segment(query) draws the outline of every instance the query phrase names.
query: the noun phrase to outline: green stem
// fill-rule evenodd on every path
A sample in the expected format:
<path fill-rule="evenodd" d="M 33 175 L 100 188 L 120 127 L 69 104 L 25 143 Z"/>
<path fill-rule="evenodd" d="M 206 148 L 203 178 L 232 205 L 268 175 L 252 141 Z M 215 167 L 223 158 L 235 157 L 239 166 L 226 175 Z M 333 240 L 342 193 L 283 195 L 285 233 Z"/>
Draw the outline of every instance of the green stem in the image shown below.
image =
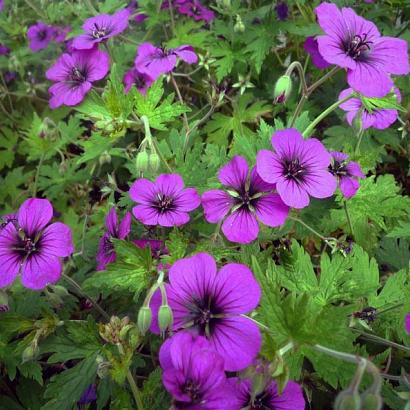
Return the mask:
<path fill-rule="evenodd" d="M 134 398 L 137 405 L 137 409 L 140 410 L 144 410 L 144 408 L 142 400 L 141 395 L 130 370 L 128 370 L 127 373 L 127 380 L 129 384 Z M 123 355 L 125 354 L 123 347 L 119 342 L 117 345 L 120 354 Z"/>
<path fill-rule="evenodd" d="M 35 197 L 36 197 L 37 193 L 38 180 L 39 178 L 41 167 L 43 163 L 45 155 L 43 153 L 42 155 L 37 166 L 35 177 L 33 185 L 33 189 L 32 196 Z"/>
<path fill-rule="evenodd" d="M 180 91 L 177 83 L 172 73 L 170 73 L 170 75 L 171 81 L 176 92 L 179 100 L 182 105 L 186 105 L 185 104 Z M 190 132 L 189 127 L 187 116 L 185 112 L 183 114 L 183 121 L 186 132 L 186 135 Z"/>
<path fill-rule="evenodd" d="M 175 35 L 175 22 L 174 18 L 173 9 L 172 1 L 170 0 L 168 0 L 168 5 L 170 16 L 171 23 L 171 27 L 173 35 Z"/>
<path fill-rule="evenodd" d="M 63 272 L 62 277 L 74 287 L 80 295 L 81 296 L 89 300 L 95 308 L 106 320 L 110 320 L 110 317 L 106 311 L 91 297 L 85 293 L 79 284 L 73 279 L 69 276 L 64 273 Z"/>
<path fill-rule="evenodd" d="M 360 146 L 362 139 L 362 138 L 364 134 L 364 130 L 362 128 L 359 132 L 358 139 L 355 149 L 354 153 L 355 153 L 356 156 L 360 151 Z"/>
<path fill-rule="evenodd" d="M 285 73 L 286 76 L 291 76 L 292 72 L 296 69 L 298 72 L 302 86 L 302 92 L 305 96 L 308 92 L 308 88 L 306 82 L 305 76 L 304 69 L 302 65 L 299 61 L 295 61 L 290 64 Z"/>
<path fill-rule="evenodd" d="M 37 13 L 42 19 L 47 20 L 47 18 L 46 14 L 42 13 L 31 1 L 32 0 L 25 0 L 25 3 Z"/>
<path fill-rule="evenodd" d="M 325 110 L 317 117 L 313 120 L 305 130 L 303 133 L 303 137 L 305 138 L 310 136 L 311 132 L 313 131 L 317 124 L 318 124 L 326 117 L 337 108 L 342 104 L 352 98 L 352 95 L 350 95 L 338 101 L 337 101 Z"/>
<path fill-rule="evenodd" d="M 241 316 L 246 318 L 250 320 L 257 325 L 262 329 L 269 333 L 273 334 L 273 333 L 270 328 L 256 320 L 251 317 L 244 314 L 241 314 Z"/>
<path fill-rule="evenodd" d="M 343 204 L 344 208 L 344 209 L 348 223 L 350 231 L 352 236 L 354 236 L 353 229 L 353 227 L 350 216 L 347 206 L 347 201 L 345 200 Z"/>
<path fill-rule="evenodd" d="M 404 351 L 408 353 L 410 352 L 410 347 L 405 346 L 391 341 L 370 333 L 365 332 L 359 329 L 353 328 L 352 329 L 353 331 L 360 334 L 363 338 L 369 341 L 372 341 L 379 344 L 391 347 Z"/>
<path fill-rule="evenodd" d="M 294 347 L 294 343 L 291 341 L 285 345 L 285 346 L 280 349 L 279 349 L 278 353 L 281 357 L 282 356 L 285 354 Z"/>

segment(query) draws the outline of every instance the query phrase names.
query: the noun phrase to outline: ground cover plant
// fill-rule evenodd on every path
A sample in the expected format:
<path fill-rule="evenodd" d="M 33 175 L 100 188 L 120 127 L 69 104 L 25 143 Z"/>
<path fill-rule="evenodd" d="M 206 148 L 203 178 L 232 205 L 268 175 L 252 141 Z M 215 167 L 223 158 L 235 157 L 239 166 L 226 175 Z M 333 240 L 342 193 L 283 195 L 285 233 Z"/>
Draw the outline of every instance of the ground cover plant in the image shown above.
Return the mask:
<path fill-rule="evenodd" d="M 0 409 L 15 410 L 127 409 L 150 410 L 183 409 L 199 410 L 410 409 L 409 141 L 409 74 L 410 6 L 407 0 L 274 1 L 260 0 L 145 0 L 128 2 L 117 0 L 0 0 Z"/>

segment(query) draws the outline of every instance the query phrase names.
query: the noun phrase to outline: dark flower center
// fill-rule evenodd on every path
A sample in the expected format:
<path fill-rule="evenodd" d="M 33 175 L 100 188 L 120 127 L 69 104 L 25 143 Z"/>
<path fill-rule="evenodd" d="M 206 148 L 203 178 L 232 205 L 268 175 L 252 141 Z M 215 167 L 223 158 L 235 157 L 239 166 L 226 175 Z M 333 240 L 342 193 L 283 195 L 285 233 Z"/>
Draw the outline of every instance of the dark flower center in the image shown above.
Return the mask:
<path fill-rule="evenodd" d="M 27 257 L 33 254 L 38 253 L 41 247 L 41 238 L 37 239 L 37 240 L 27 236 L 21 229 L 20 229 L 18 238 L 13 249 L 21 258 Z"/>
<path fill-rule="evenodd" d="M 141 89 L 145 87 L 146 83 L 146 80 L 144 76 L 139 74 L 135 77 L 134 78 L 134 83 L 137 89 Z"/>
<path fill-rule="evenodd" d="M 221 320 L 222 309 L 217 306 L 215 302 L 215 298 L 211 295 L 207 294 L 202 298 L 192 297 L 192 300 L 188 308 L 190 312 L 187 321 L 192 325 L 197 328 L 201 336 L 209 336 L 212 334 L 216 324 Z"/>
<path fill-rule="evenodd" d="M 104 241 L 103 246 L 104 253 L 109 254 L 113 253 L 114 247 L 109 237 L 105 237 Z"/>
<path fill-rule="evenodd" d="M 291 179 L 297 182 L 298 181 L 300 182 L 303 178 L 303 177 L 306 173 L 306 167 L 300 163 L 299 158 L 294 158 L 296 159 L 285 159 L 283 163 L 284 169 L 284 175 L 287 179 Z"/>
<path fill-rule="evenodd" d="M 336 176 L 340 177 L 349 175 L 349 173 L 347 169 L 347 163 L 344 161 L 340 162 L 338 161 L 334 161 L 334 163 L 330 165 L 329 166 L 329 172 Z"/>
<path fill-rule="evenodd" d="M 92 37 L 96 39 L 99 39 L 105 37 L 107 34 L 108 29 L 105 27 L 99 27 L 95 22 L 94 27 L 94 28 L 92 31 Z"/>
<path fill-rule="evenodd" d="M 83 71 L 81 70 L 77 67 L 73 67 L 71 71 L 70 78 L 70 80 L 75 82 L 78 83 L 84 82 L 86 79 L 86 75 L 84 69 Z"/>
<path fill-rule="evenodd" d="M 162 213 L 176 209 L 175 208 L 174 201 L 173 197 L 159 193 L 156 195 L 156 199 L 153 205 L 160 213 Z"/>
<path fill-rule="evenodd" d="M 250 397 L 248 404 L 250 406 L 250 410 L 274 410 L 274 407 L 272 407 L 271 402 L 271 394 L 268 392 L 264 391 L 255 397 L 254 401 L 252 402 Z"/>
<path fill-rule="evenodd" d="M 182 388 L 182 391 L 190 397 L 192 403 L 196 403 L 200 402 L 201 398 L 201 393 L 200 388 L 197 383 L 189 379 L 188 379 Z"/>
<path fill-rule="evenodd" d="M 356 60 L 366 56 L 366 52 L 371 49 L 370 44 L 374 43 L 366 38 L 369 34 L 365 33 L 361 35 L 356 35 L 351 38 L 345 45 L 345 51 L 347 55 Z"/>
<path fill-rule="evenodd" d="M 42 30 L 38 32 L 37 35 L 38 40 L 42 41 L 46 39 L 47 35 L 47 31 L 46 30 Z"/>

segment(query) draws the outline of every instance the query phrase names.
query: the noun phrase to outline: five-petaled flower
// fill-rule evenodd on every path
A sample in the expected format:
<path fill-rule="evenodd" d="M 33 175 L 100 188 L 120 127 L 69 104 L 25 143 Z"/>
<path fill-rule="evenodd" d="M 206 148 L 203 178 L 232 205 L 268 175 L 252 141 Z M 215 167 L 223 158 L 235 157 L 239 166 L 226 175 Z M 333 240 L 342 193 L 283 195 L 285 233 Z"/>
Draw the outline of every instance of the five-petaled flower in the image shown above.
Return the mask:
<path fill-rule="evenodd" d="M 335 178 L 328 169 L 332 158 L 320 141 L 314 138 L 304 140 L 297 129 L 286 129 L 275 132 L 272 137 L 272 145 L 276 152 L 262 150 L 257 153 L 256 169 L 261 178 L 266 182 L 276 184 L 276 189 L 285 204 L 295 208 L 305 208 L 310 202 L 309 196 L 317 198 L 326 198 L 332 196 L 336 189 L 337 183 Z"/>
<path fill-rule="evenodd" d="M 204 21 L 208 23 L 212 21 L 216 17 L 213 11 L 207 8 L 198 0 L 176 0 L 176 10 L 181 14 L 186 15 L 192 18 L 197 21 Z"/>
<path fill-rule="evenodd" d="M 133 214 L 137 220 L 146 225 L 158 225 L 166 227 L 178 226 L 186 224 L 189 220 L 189 212 L 197 208 L 200 204 L 200 198 L 197 192 L 194 188 L 184 188 L 184 182 L 181 176 L 177 174 L 162 174 L 153 182 L 143 178 L 134 182 L 129 191 L 131 199 L 140 204 L 133 208 Z"/>
<path fill-rule="evenodd" d="M 250 172 L 246 160 L 240 156 L 234 156 L 230 162 L 221 168 L 219 175 L 220 182 L 228 188 L 225 192 L 217 189 L 205 192 L 202 196 L 202 203 L 206 220 L 211 223 L 217 223 L 221 221 L 230 213 L 222 225 L 222 230 L 229 241 L 241 243 L 249 243 L 257 238 L 259 231 L 258 220 L 267 226 L 276 227 L 284 223 L 290 210 L 283 202 L 278 194 L 272 192 L 276 185 L 264 182 L 257 173 L 255 167 Z"/>
<path fill-rule="evenodd" d="M 51 108 L 54 109 L 62 105 L 73 106 L 79 104 L 92 87 L 92 83 L 105 77 L 109 69 L 109 57 L 107 53 L 97 49 L 89 50 L 73 51 L 72 54 L 63 54 L 52 67 L 47 70 L 46 75 L 48 80 L 57 81 L 49 89 L 51 96 L 49 103 Z"/>
<path fill-rule="evenodd" d="M 104 270 L 107 264 L 115 261 L 116 255 L 113 244 L 111 240 L 112 238 L 121 239 L 125 239 L 130 232 L 131 226 L 131 215 L 128 211 L 120 223 L 119 224 L 115 208 L 111 208 L 106 218 L 105 224 L 107 228 L 107 230 L 100 239 L 99 246 L 96 258 L 97 260 L 97 270 Z"/>
<path fill-rule="evenodd" d="M 35 24 L 29 27 L 27 32 L 27 36 L 29 40 L 29 46 L 32 51 L 38 51 L 47 47 L 50 42 L 53 38 L 54 31 L 53 27 L 50 26 L 40 21 Z"/>
<path fill-rule="evenodd" d="M 45 199 L 32 198 L 25 201 L 20 207 L 16 215 L 16 219 L 11 218 L 0 231 L 0 287 L 11 285 L 20 272 L 22 285 L 31 289 L 43 289 L 49 284 L 57 282 L 61 275 L 62 269 L 60 258 L 70 256 L 74 250 L 70 228 L 65 224 L 58 222 L 49 224 L 53 216 L 53 209 L 51 203 Z"/>
<path fill-rule="evenodd" d="M 407 75 L 410 71 L 407 41 L 392 37 L 382 37 L 374 24 L 357 15 L 352 8 L 343 8 L 339 10 L 335 4 L 323 2 L 315 10 L 318 21 L 325 34 L 317 37 L 319 52 L 326 61 L 341 67 L 347 69 L 347 81 L 353 89 L 368 97 L 383 97 L 393 88 L 393 82 L 389 74 L 400 75 Z"/>
<path fill-rule="evenodd" d="M 358 118 L 362 129 L 367 129 L 371 127 L 378 129 L 385 129 L 391 126 L 398 118 L 398 111 L 395 109 L 375 109 L 371 111 L 368 111 L 359 98 L 353 97 L 338 106 L 343 110 L 347 112 L 346 119 L 349 124 L 352 125 L 354 120 Z M 349 88 L 342 91 L 339 95 L 339 101 L 347 97 L 353 93 L 353 89 Z M 401 96 L 400 91 L 396 88 L 394 88 L 395 97 L 398 104 L 401 102 Z"/>
<path fill-rule="evenodd" d="M 359 164 L 353 161 L 348 161 L 348 155 L 344 153 L 340 152 L 331 152 L 332 158 L 332 163 L 329 167 L 330 172 L 338 178 L 340 190 L 345 198 L 350 198 L 355 195 L 360 186 L 358 179 L 366 177 L 363 173 Z"/>
<path fill-rule="evenodd" d="M 225 265 L 218 272 L 214 258 L 206 253 L 200 253 L 190 257 L 181 259 L 174 263 L 169 271 L 169 284 L 165 285 L 168 303 L 172 310 L 174 319 L 173 330 L 187 332 L 206 337 L 214 350 L 224 358 L 225 362 L 224 366 L 225 370 L 234 371 L 244 369 L 254 360 L 259 351 L 261 344 L 261 336 L 258 326 L 244 315 L 257 307 L 261 294 L 260 287 L 249 268 L 242 264 L 232 263 Z M 158 289 L 151 301 L 154 321 L 151 328 L 153 332 L 159 333 L 157 313 L 161 304 L 161 293 Z"/>
<path fill-rule="evenodd" d="M 189 64 L 193 64 L 197 62 L 198 58 L 194 51 L 193 47 L 189 45 L 183 45 L 174 49 L 157 48 L 152 43 L 143 43 L 139 46 L 135 62 L 135 66 L 139 72 L 147 74 L 155 81 L 161 74 L 171 72 L 176 66 L 178 58 Z"/>
<path fill-rule="evenodd" d="M 92 49 L 96 44 L 107 41 L 108 39 L 121 33 L 128 28 L 129 11 L 126 9 L 121 9 L 113 15 L 103 14 L 86 19 L 82 27 L 85 33 L 75 38 L 73 42 L 73 47 L 79 50 L 88 49 Z"/>
<path fill-rule="evenodd" d="M 161 347 L 159 355 L 160 363 L 163 370 L 163 383 L 168 392 L 174 397 L 173 409 L 196 410 L 240 410 L 237 406 L 235 392 L 228 382 L 224 370 L 224 359 L 212 347 L 204 337 L 181 331 L 165 341 Z"/>

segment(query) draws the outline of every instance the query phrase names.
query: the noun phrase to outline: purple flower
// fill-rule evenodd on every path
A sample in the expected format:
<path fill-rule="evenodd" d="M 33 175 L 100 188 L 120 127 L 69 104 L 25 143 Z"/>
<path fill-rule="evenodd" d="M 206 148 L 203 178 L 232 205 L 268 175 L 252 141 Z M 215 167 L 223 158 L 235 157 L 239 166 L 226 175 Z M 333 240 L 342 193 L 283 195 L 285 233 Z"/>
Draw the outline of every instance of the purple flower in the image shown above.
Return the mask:
<path fill-rule="evenodd" d="M 128 26 L 129 11 L 126 9 L 121 9 L 113 15 L 103 14 L 88 18 L 84 23 L 82 27 L 85 33 L 75 38 L 73 42 L 73 47 L 80 50 L 87 49 L 92 49 L 97 44 L 105 41 L 112 37 L 117 35 L 124 31 Z"/>
<path fill-rule="evenodd" d="M 27 36 L 29 40 L 29 46 L 32 51 L 38 51 L 47 47 L 50 42 L 53 38 L 53 28 L 40 21 L 33 25 L 29 27 L 27 32 Z"/>
<path fill-rule="evenodd" d="M 274 227 L 282 225 L 286 220 L 289 210 L 278 195 L 271 192 L 276 186 L 265 182 L 257 174 L 255 167 L 250 172 L 246 160 L 240 156 L 234 156 L 232 160 L 219 170 L 219 181 L 227 187 L 228 191 L 212 190 L 206 192 L 201 196 L 206 220 L 211 223 L 218 223 L 230 213 L 222 225 L 222 230 L 229 241 L 241 243 L 249 243 L 257 238 L 259 231 L 258 220 L 267 226 Z"/>
<path fill-rule="evenodd" d="M 276 4 L 275 9 L 276 13 L 279 21 L 283 21 L 287 20 L 288 16 L 288 6 L 285 1 L 280 1 Z"/>
<path fill-rule="evenodd" d="M 174 49 L 165 49 L 156 47 L 150 43 L 142 43 L 138 48 L 138 52 L 135 61 L 135 66 L 139 72 L 147 74 L 154 80 L 155 80 L 162 74 L 170 72 L 176 67 L 177 61 L 177 57 L 189 64 L 197 63 L 198 59 L 192 47 L 188 45 L 183 45 Z"/>
<path fill-rule="evenodd" d="M 224 266 L 217 272 L 216 262 L 210 254 L 200 253 L 190 257 L 182 259 L 174 263 L 169 271 L 169 284 L 165 285 L 168 303 L 174 313 L 173 331 L 187 331 L 197 335 L 204 336 L 208 339 L 213 349 L 223 357 L 225 361 L 224 370 L 235 371 L 243 369 L 252 363 L 259 351 L 261 344 L 261 336 L 258 326 L 244 315 L 252 311 L 258 305 L 261 294 L 260 287 L 249 268 L 241 264 L 231 263 Z M 151 301 L 154 319 L 151 330 L 159 334 L 157 315 L 161 301 L 161 293 L 158 289 Z"/>
<path fill-rule="evenodd" d="M 320 69 L 324 69 L 330 66 L 330 62 L 329 64 L 322 56 L 319 51 L 317 39 L 315 37 L 309 36 L 311 37 L 307 37 L 304 43 L 304 47 L 305 51 L 309 54 L 312 60 L 312 62 L 316 67 Z"/>
<path fill-rule="evenodd" d="M 1 12 L 4 8 L 4 0 L 0 0 L 0 10 Z"/>
<path fill-rule="evenodd" d="M 14 81 L 17 77 L 17 72 L 13 71 L 6 71 L 4 74 L 4 78 L 7 85 L 8 85 Z"/>
<path fill-rule="evenodd" d="M 405 329 L 408 334 L 410 334 L 410 311 L 405 317 Z"/>
<path fill-rule="evenodd" d="M 376 109 L 371 112 L 367 111 L 362 102 L 359 98 L 352 98 L 338 106 L 347 113 L 346 118 L 348 123 L 351 125 L 356 117 L 360 116 L 362 129 L 366 129 L 371 127 L 379 129 L 384 129 L 389 127 L 398 119 L 398 111 L 394 109 Z M 342 91 L 339 95 L 339 100 L 343 99 L 354 92 L 352 88 L 349 88 Z M 397 102 L 401 103 L 401 96 L 400 91 L 396 88 L 394 88 Z"/>
<path fill-rule="evenodd" d="M 165 245 L 164 241 L 160 240 L 150 239 L 140 239 L 136 240 L 131 241 L 139 248 L 143 249 L 148 246 L 151 250 L 151 253 L 154 258 L 159 259 L 161 255 L 165 255 L 169 253 L 169 252 Z"/>
<path fill-rule="evenodd" d="M 140 204 L 134 207 L 132 211 L 135 218 L 145 225 L 158 225 L 168 227 L 184 225 L 190 220 L 188 212 L 197 208 L 200 204 L 200 198 L 194 188 L 184 188 L 184 182 L 181 176 L 177 174 L 162 174 L 156 178 L 155 183 L 143 178 L 134 182 L 129 191 L 131 199 Z"/>
<path fill-rule="evenodd" d="M 125 73 L 123 80 L 125 87 L 125 91 L 127 94 L 133 85 L 134 85 L 141 94 L 145 95 L 148 89 L 154 81 L 148 74 L 143 73 L 139 72 L 137 68 L 133 68 Z"/>
<path fill-rule="evenodd" d="M 332 163 L 329 167 L 329 171 L 338 179 L 340 189 L 342 193 L 345 198 L 350 198 L 355 195 L 359 187 L 359 183 L 358 178 L 365 178 L 365 175 L 363 173 L 359 164 L 353 161 L 348 161 L 348 155 L 344 153 L 340 152 L 331 152 L 332 159 L 333 159 Z"/>
<path fill-rule="evenodd" d="M 100 271 L 105 269 L 107 264 L 114 262 L 116 258 L 116 254 L 111 240 L 112 238 L 125 239 L 130 232 L 131 226 L 131 215 L 128 211 L 120 223 L 119 224 L 115 208 L 111 208 L 106 218 L 105 224 L 107 228 L 107 230 L 100 239 L 99 246 L 96 258 L 97 260 L 97 270 Z"/>
<path fill-rule="evenodd" d="M 214 12 L 202 5 L 199 0 L 190 0 L 188 1 L 182 1 L 176 4 L 176 8 L 179 13 L 194 18 L 194 20 L 199 21 L 203 20 L 208 23 L 212 21 L 215 17 Z"/>
<path fill-rule="evenodd" d="M 79 104 L 90 90 L 94 81 L 101 80 L 108 73 L 109 67 L 109 57 L 107 53 L 97 49 L 89 50 L 75 51 L 71 54 L 63 54 L 51 68 L 46 71 L 46 78 L 57 82 L 48 89 L 51 94 L 50 107 L 54 109 L 62 105 L 73 106 Z"/>
<path fill-rule="evenodd" d="M 55 26 L 54 28 L 53 26 L 53 40 L 57 43 L 63 43 L 66 39 L 67 34 L 71 31 L 71 27 L 70 26 L 62 27 Z"/>
<path fill-rule="evenodd" d="M 0 56 L 4 56 L 9 54 L 10 53 L 10 49 L 6 46 L 5 45 L 0 43 Z"/>
<path fill-rule="evenodd" d="M 77 404 L 80 409 L 80 406 L 89 404 L 93 402 L 97 399 L 96 388 L 95 384 L 90 384 L 87 388 L 83 393 L 80 399 L 77 403 Z"/>
<path fill-rule="evenodd" d="M 294 410 L 305 410 L 305 401 L 301 387 L 296 383 L 292 381 L 288 381 L 285 388 L 281 394 L 278 393 L 277 382 L 273 381 L 267 384 L 263 391 L 257 394 L 253 398 L 252 389 L 252 382 L 248 379 L 230 378 L 232 379 L 228 379 L 236 394 L 238 402 L 238 408 L 251 409 Z"/>
<path fill-rule="evenodd" d="M 20 207 L 17 214 L 17 222 L 13 221 L 6 224 L 0 232 L 0 266 L 2 267 L 0 275 L 0 287 L 10 286 L 20 272 L 23 286 L 32 289 L 42 289 L 51 283 L 57 282 L 61 275 L 62 268 L 60 258 L 70 256 L 74 250 L 70 227 L 60 222 L 49 224 L 53 216 L 53 209 L 51 203 L 45 199 L 32 198 L 25 201 Z"/>
<path fill-rule="evenodd" d="M 138 2 L 134 0 L 130 2 L 129 2 L 128 6 L 125 8 L 129 11 L 130 15 L 134 13 L 138 8 Z M 135 15 L 134 20 L 138 23 L 140 23 L 144 21 L 147 17 L 148 16 L 142 13 L 137 13 L 139 14 Z M 163 4 L 168 2 L 163 2 Z"/>
<path fill-rule="evenodd" d="M 161 347 L 159 357 L 163 373 L 162 377 L 165 388 L 175 399 L 173 409 L 196 410 L 237 410 L 235 392 L 228 382 L 224 370 L 224 360 L 218 353 L 213 350 L 209 342 L 203 337 L 184 332 L 180 332 L 165 341 Z"/>
<path fill-rule="evenodd" d="M 317 38 L 320 53 L 327 62 L 347 69 L 347 81 L 353 89 L 369 97 L 383 97 L 392 89 L 393 82 L 389 74 L 403 75 L 408 74 L 410 70 L 407 47 L 407 42 L 401 39 L 390 37 L 381 37 L 377 27 L 371 22 L 359 16 L 350 8 L 343 8 L 339 10 L 335 4 L 324 2 L 315 9 L 319 24 L 326 34 Z"/>
<path fill-rule="evenodd" d="M 304 140 L 298 130 L 292 128 L 275 132 L 272 137 L 272 144 L 276 153 L 268 150 L 262 150 L 258 152 L 256 164 L 257 172 L 265 182 L 276 184 L 276 189 L 284 203 L 291 207 L 298 208 L 305 208 L 310 202 L 309 196 L 320 198 L 331 197 L 336 189 L 337 183 L 335 177 L 327 170 L 332 158 L 320 141 L 314 138 Z"/>

